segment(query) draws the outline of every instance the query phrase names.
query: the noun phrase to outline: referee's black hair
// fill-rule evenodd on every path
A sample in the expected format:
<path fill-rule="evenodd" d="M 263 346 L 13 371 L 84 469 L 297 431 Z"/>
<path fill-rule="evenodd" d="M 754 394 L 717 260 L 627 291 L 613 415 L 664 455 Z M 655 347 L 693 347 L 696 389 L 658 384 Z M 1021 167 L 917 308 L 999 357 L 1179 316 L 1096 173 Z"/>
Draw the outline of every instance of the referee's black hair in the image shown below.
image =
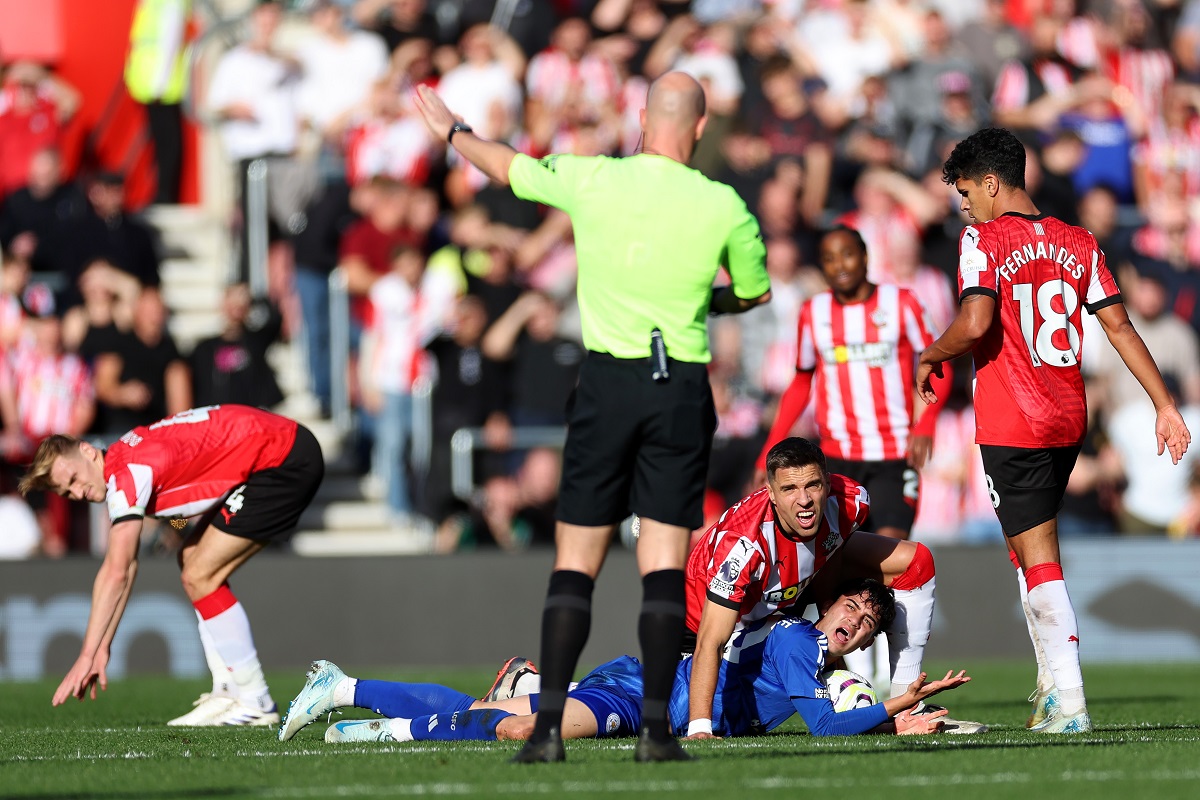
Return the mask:
<path fill-rule="evenodd" d="M 1003 128 L 988 128 L 978 131 L 957 144 L 943 166 L 943 182 L 953 185 L 959 178 L 979 182 L 986 174 L 994 174 L 1007 186 L 1022 190 L 1026 189 L 1025 178 L 1026 152 L 1023 144 L 1012 132 Z"/>
<path fill-rule="evenodd" d="M 826 230 L 822 235 L 820 241 L 823 242 L 828 237 L 837 233 L 844 233 L 850 236 L 856 243 L 861 253 L 867 254 L 867 247 L 865 241 L 860 232 L 855 228 L 842 224 L 838 224 Z"/>
<path fill-rule="evenodd" d="M 801 468 L 806 466 L 815 465 L 824 478 L 828 478 L 828 469 L 825 454 L 814 442 L 800 437 L 790 437 L 781 441 L 772 447 L 768 453 L 766 461 L 766 469 L 768 477 L 773 477 L 778 469 L 793 468 Z"/>
<path fill-rule="evenodd" d="M 896 616 L 894 590 L 877 580 L 869 578 L 851 578 L 843 582 L 837 589 L 837 597 L 844 596 L 854 597 L 866 593 L 868 603 L 874 607 L 877 619 L 876 635 L 889 630 Z"/>

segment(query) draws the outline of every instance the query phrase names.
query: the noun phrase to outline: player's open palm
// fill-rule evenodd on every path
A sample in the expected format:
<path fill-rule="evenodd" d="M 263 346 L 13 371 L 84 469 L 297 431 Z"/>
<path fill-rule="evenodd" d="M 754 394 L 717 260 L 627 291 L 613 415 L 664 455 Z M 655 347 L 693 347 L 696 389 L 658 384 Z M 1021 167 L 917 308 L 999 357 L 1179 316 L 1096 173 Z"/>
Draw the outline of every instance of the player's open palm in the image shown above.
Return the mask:
<path fill-rule="evenodd" d="M 926 673 L 922 672 L 910 686 L 908 690 L 909 695 L 917 702 L 923 701 L 937 694 L 963 685 L 972 679 L 961 669 L 956 675 L 951 669 L 942 679 L 926 683 Z"/>
<path fill-rule="evenodd" d="M 1187 450 L 1191 440 L 1191 434 L 1178 409 L 1173 405 L 1168 405 L 1158 410 L 1156 420 L 1155 429 L 1158 446 L 1158 454 L 1162 456 L 1164 449 L 1169 451 L 1174 464 L 1178 464 L 1184 454 Z"/>

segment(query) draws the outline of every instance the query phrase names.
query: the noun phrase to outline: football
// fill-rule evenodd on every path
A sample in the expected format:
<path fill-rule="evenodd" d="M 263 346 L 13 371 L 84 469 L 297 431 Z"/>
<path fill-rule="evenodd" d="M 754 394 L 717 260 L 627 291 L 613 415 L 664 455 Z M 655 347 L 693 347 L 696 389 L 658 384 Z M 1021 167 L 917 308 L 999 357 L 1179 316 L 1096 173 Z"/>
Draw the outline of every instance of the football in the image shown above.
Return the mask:
<path fill-rule="evenodd" d="M 831 701 L 836 711 L 841 712 L 873 705 L 879 702 L 878 696 L 872 686 L 866 679 L 854 672 L 847 670 L 832 670 L 825 673 L 824 677 Z"/>

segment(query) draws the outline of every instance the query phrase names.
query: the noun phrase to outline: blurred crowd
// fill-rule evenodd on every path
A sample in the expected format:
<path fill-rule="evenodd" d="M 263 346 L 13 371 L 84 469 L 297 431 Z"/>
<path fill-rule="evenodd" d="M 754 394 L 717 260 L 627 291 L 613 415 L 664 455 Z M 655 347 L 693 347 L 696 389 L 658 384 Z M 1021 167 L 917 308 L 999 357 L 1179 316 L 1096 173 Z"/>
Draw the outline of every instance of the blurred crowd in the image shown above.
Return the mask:
<path fill-rule="evenodd" d="M 313 393 L 328 414 L 335 381 L 351 385 L 363 470 L 398 526 L 427 525 L 442 552 L 473 546 L 525 547 L 551 538 L 559 456 L 554 446 L 514 449 L 514 430 L 559 426 L 581 357 L 571 227 L 566 215 L 519 200 L 431 139 L 412 106 L 413 87 L 431 84 L 474 131 L 530 154 L 633 155 L 639 148 L 638 117 L 649 81 L 669 70 L 687 70 L 706 88 L 710 120 L 692 166 L 735 187 L 761 222 L 772 282 L 773 302 L 740 317 L 714 320 L 711 376 L 720 416 L 710 477 L 710 511 L 717 513 L 745 493 L 778 396 L 793 377 L 799 306 L 824 286 L 815 259 L 819 232 L 835 222 L 857 227 L 868 244 L 870 279 L 913 288 L 939 329 L 954 316 L 957 238 L 966 222 L 940 172 L 948 148 L 975 129 L 993 124 L 1015 130 L 1028 145 L 1027 185 L 1041 211 L 1089 228 L 1101 242 L 1131 314 L 1192 426 L 1200 418 L 1200 0 L 302 0 L 252 4 L 240 43 L 224 53 L 195 97 L 203 119 L 215 129 L 242 188 L 249 163 L 268 162 L 270 298 L 252 298 L 239 283 L 226 296 L 227 333 L 184 358 L 169 341 L 152 232 L 124 211 L 120 176 L 97 174 L 78 184 L 63 181 L 52 129 L 78 103 L 71 90 L 34 65 L 9 65 L 0 97 L 4 270 L 0 333 L 6 366 L 0 390 L 6 460 L 13 461 L 50 430 L 107 434 L 188 405 L 235 399 L 267 405 L 279 399 L 262 354 L 280 332 L 304 343 Z M 1142 436 L 1154 414 L 1098 330 L 1084 334 L 1092 424 L 1061 518 L 1062 534 L 1200 534 L 1200 473 L 1194 453 L 1174 468 Z M 913 536 L 926 542 L 1000 539 L 974 442 L 969 366 L 961 365 L 955 394 L 939 419 Z M 328 277 L 340 269 L 351 297 L 351 369 L 331 374 Z M 463 427 L 480 428 L 485 446 L 473 469 L 478 490 L 468 502 L 450 492 L 450 436 Z M 50 300 L 27 288 L 29 271 L 60 276 Z M 414 427 L 414 393 L 432 384 L 431 418 Z M 46 117 L 38 138 L 16 135 L 12 115 Z M 413 436 L 431 441 L 427 463 L 411 464 Z M 254 381 L 230 380 L 233 361 L 246 366 Z M 52 418 L 46 395 L 70 399 Z M 245 242 L 244 206 L 230 227 Z M 47 554 L 70 545 L 42 541 Z"/>

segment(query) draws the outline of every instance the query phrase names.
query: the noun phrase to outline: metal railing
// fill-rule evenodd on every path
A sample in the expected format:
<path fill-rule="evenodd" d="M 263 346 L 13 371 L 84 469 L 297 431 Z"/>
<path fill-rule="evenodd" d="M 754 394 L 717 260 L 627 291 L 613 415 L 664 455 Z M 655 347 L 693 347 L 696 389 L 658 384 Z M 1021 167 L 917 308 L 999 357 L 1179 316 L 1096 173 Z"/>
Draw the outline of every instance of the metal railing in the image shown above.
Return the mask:
<path fill-rule="evenodd" d="M 484 440 L 483 427 L 460 428 L 452 436 L 450 444 L 451 450 L 451 488 L 455 496 L 465 501 L 471 501 L 475 491 L 473 456 L 476 449 L 488 449 Z M 525 450 L 540 447 L 562 447 L 566 439 L 566 426 L 527 426 L 512 428 L 508 450 Z"/>

